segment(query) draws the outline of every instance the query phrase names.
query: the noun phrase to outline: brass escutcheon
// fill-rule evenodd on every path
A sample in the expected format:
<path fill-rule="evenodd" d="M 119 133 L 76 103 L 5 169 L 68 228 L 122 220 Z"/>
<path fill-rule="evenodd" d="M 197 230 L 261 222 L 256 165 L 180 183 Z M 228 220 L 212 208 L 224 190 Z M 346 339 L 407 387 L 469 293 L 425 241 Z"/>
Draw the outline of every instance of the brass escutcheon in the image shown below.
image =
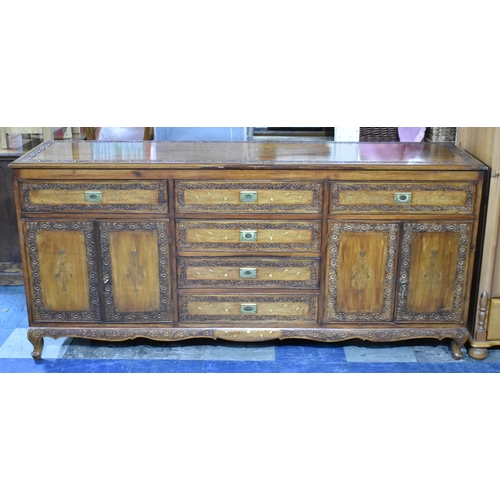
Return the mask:
<path fill-rule="evenodd" d="M 255 314 L 257 311 L 257 304 L 253 303 L 248 303 L 246 304 L 240 304 L 240 309 L 241 313 L 246 314 Z"/>
<path fill-rule="evenodd" d="M 240 278 L 245 278 L 249 279 L 252 278 L 256 278 L 256 268 L 240 268 Z"/>
<path fill-rule="evenodd" d="M 100 191 L 86 191 L 85 194 L 85 201 L 88 202 L 93 202 L 97 203 L 102 202 L 102 192 Z"/>
<path fill-rule="evenodd" d="M 257 191 L 240 191 L 240 202 L 245 203 L 252 202 L 256 202 L 258 198 L 258 194 Z"/>
<path fill-rule="evenodd" d="M 240 241 L 257 241 L 257 230 L 240 230 Z"/>
<path fill-rule="evenodd" d="M 402 192 L 398 193 L 394 193 L 394 202 L 400 204 L 402 204 L 411 203 L 412 197 L 412 193 L 410 192 Z"/>

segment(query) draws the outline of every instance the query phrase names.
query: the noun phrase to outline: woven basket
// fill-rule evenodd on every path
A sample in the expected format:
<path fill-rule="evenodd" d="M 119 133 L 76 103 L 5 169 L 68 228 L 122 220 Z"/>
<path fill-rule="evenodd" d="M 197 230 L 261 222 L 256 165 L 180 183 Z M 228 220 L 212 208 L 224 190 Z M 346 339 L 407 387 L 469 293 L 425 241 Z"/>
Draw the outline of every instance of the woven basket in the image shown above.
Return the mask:
<path fill-rule="evenodd" d="M 398 129 L 397 127 L 360 127 L 359 137 L 359 141 L 364 142 L 399 142 Z"/>
<path fill-rule="evenodd" d="M 424 142 L 450 142 L 455 143 L 456 137 L 456 127 L 427 127 L 424 138 Z"/>

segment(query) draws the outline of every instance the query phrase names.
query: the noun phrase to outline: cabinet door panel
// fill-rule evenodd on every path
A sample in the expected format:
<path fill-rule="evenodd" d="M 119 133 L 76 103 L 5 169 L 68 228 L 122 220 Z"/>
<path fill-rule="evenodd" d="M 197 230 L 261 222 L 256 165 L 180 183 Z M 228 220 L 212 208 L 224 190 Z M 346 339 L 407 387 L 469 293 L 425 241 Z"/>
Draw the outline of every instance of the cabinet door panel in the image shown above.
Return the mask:
<path fill-rule="evenodd" d="M 28 246 L 29 265 L 33 287 L 34 319 L 52 321 L 85 321 L 100 320 L 97 272 L 93 226 L 93 222 L 36 221 L 38 222 L 25 222 Z"/>
<path fill-rule="evenodd" d="M 395 275 L 398 224 L 376 224 L 354 223 L 330 223 L 328 294 L 326 321 L 390 321 L 392 317 Z"/>
<path fill-rule="evenodd" d="M 470 224 L 466 223 L 449 224 L 415 223 L 404 223 L 403 229 L 402 256 L 398 295 L 397 320 L 459 321 L 463 319 L 465 289 L 469 256 Z"/>
<path fill-rule="evenodd" d="M 171 321 L 171 305 L 169 279 L 167 240 L 167 222 L 102 222 L 99 225 L 101 238 L 106 320 L 109 321 L 139 322 L 156 321 Z"/>

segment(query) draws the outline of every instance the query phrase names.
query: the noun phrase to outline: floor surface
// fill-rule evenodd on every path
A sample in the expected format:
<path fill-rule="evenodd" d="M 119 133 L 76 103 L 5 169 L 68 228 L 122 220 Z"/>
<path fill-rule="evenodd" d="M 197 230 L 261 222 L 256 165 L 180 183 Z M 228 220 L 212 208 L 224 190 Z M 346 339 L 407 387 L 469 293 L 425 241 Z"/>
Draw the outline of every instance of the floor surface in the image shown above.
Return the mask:
<path fill-rule="evenodd" d="M 182 342 L 168 342 L 160 343 L 144 339 L 114 343 L 75 339 L 46 339 L 41 361 L 35 362 L 31 356 L 32 346 L 27 339 L 28 322 L 24 290 L 23 286 L 0 286 L 0 372 L 7 373 L 23 372 L 28 373 L 248 373 L 448 373 L 500 373 L 500 348 L 491 348 L 487 359 L 480 361 L 472 359 L 463 347 L 464 357 L 460 360 L 454 360 L 451 354 L 450 341 L 424 340 L 374 344 L 360 341 L 327 344 L 300 340 L 273 341 L 261 343 L 233 343 L 221 340 L 193 339 Z"/>

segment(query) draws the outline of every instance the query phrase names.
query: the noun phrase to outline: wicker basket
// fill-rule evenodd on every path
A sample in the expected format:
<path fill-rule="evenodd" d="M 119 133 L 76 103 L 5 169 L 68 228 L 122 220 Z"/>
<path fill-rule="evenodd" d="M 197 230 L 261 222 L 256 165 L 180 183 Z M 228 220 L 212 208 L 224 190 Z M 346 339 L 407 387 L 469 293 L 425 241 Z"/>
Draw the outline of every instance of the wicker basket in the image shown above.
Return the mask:
<path fill-rule="evenodd" d="M 455 143 L 456 137 L 456 127 L 427 127 L 424 138 L 424 142 L 450 142 Z"/>
<path fill-rule="evenodd" d="M 399 142 L 398 129 L 397 127 L 360 127 L 359 137 L 359 141 L 364 142 Z"/>

